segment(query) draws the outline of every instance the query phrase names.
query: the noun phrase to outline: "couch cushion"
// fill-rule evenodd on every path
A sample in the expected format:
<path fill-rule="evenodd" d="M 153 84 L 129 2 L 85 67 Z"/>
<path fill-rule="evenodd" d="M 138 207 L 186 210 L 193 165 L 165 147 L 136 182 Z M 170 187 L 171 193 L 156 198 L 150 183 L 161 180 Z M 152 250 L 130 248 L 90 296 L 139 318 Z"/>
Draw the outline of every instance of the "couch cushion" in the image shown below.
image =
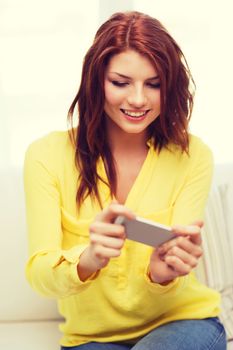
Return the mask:
<path fill-rule="evenodd" d="M 233 217 L 232 213 L 233 203 L 233 162 L 231 163 L 217 164 L 215 168 L 214 177 L 214 184 L 217 185 L 227 184 L 228 190 L 227 189 L 227 194 L 223 200 L 224 212 L 226 219 L 227 228 L 229 233 L 229 236 L 231 247 L 233 247 L 233 233 L 232 235 L 233 227 Z"/>
<path fill-rule="evenodd" d="M 229 232 L 226 221 L 225 213 L 226 199 L 228 195 L 228 184 L 223 184 L 223 183 L 216 186 L 215 183 L 211 190 L 206 208 L 204 220 L 205 224 L 202 235 L 203 239 L 203 246 L 204 254 L 196 270 L 196 273 L 200 281 L 210 287 L 219 291 L 222 297 L 222 311 L 220 317 L 225 326 L 228 338 L 229 339 L 233 339 L 233 277 L 232 269 L 233 263 L 233 249 L 229 237 Z"/>
<path fill-rule="evenodd" d="M 62 335 L 61 334 L 58 329 L 58 324 L 57 320 L 52 322 L 16 322 L 0 323 L 0 349 L 15 350 L 15 349 L 32 350 L 60 350 L 59 342 Z"/>
<path fill-rule="evenodd" d="M 58 313 L 55 301 L 47 299 L 37 295 L 30 287 L 25 277 L 25 266 L 28 255 L 27 248 L 28 244 L 27 239 L 24 200 L 24 195 L 22 173 L 22 169 L 8 168 L 7 170 L 0 169 L 1 180 L 0 185 L 0 209 L 1 207 L 0 216 L 1 229 L 0 242 L 1 249 L 0 260 L 1 277 L 0 300 L 0 321 L 11 320 L 44 320 L 59 319 L 60 317 Z"/>
<path fill-rule="evenodd" d="M 230 287 L 233 286 L 233 274 L 232 272 L 233 260 L 230 242 L 228 235 L 228 231 L 224 211 L 224 203 L 228 190 L 228 185 L 223 184 L 218 186 L 214 186 L 211 191 L 208 201 L 205 213 L 205 225 L 203 231 L 203 246 L 205 253 L 203 258 L 204 260 L 207 273 L 206 277 L 207 283 L 209 286 L 221 292 Z"/>

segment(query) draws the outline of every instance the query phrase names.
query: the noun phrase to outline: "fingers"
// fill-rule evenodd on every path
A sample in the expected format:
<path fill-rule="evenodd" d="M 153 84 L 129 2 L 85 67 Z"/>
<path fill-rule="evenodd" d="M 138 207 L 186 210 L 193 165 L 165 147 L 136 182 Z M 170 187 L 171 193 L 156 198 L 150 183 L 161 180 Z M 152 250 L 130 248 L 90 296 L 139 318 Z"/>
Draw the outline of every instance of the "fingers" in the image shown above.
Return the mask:
<path fill-rule="evenodd" d="M 190 268 L 194 268 L 197 266 L 198 262 L 198 258 L 188 253 L 184 250 L 176 246 L 172 248 L 167 252 L 165 259 L 166 261 L 166 257 L 174 257 L 178 258 L 178 261 L 183 263 L 184 265 L 184 269 L 186 269 L 186 267 L 185 265 L 189 266 Z"/>
<path fill-rule="evenodd" d="M 176 274 L 176 276 L 182 276 L 186 275 L 191 272 L 192 267 L 188 264 L 184 263 L 178 256 L 166 256 L 165 259 L 165 261 L 169 267 L 173 269 Z"/>
<path fill-rule="evenodd" d="M 111 236 L 109 235 L 109 231 L 110 230 L 106 231 L 108 235 L 104 235 L 102 231 L 103 230 L 99 230 L 102 232 L 98 233 L 90 232 L 90 241 L 92 249 L 94 256 L 100 259 L 107 259 L 116 257 L 120 256 L 122 247 L 123 247 L 125 239 L 125 237 L 121 238 L 119 237 L 121 236 Z M 119 234 L 122 235 L 122 230 L 119 230 Z M 113 225 L 116 226 L 121 226 L 119 225 Z M 125 229 L 122 226 L 123 230 Z M 115 230 L 114 233 L 115 235 Z"/>
<path fill-rule="evenodd" d="M 98 245 L 102 245 L 105 247 L 116 249 L 120 249 L 123 247 L 124 243 L 125 240 L 123 239 L 111 237 L 106 236 L 99 234 L 92 234 L 94 235 L 90 235 L 90 239 L 91 243 L 94 243 Z"/>
<path fill-rule="evenodd" d="M 121 251 L 120 249 L 116 249 L 105 247 L 102 245 L 96 245 L 94 251 L 95 256 L 100 259 L 108 259 L 116 257 L 119 257 L 121 253 Z"/>
<path fill-rule="evenodd" d="M 196 221 L 191 225 L 185 226 L 177 225 L 172 228 L 174 233 L 176 233 L 178 237 L 161 245 L 157 250 L 157 252 L 162 260 L 178 275 L 176 276 L 182 276 L 188 274 L 191 270 L 197 266 L 198 260 L 202 254 L 201 241 L 201 228 L 203 225 L 203 221 Z"/>
<path fill-rule="evenodd" d="M 96 221 L 92 223 L 89 228 L 90 234 L 94 233 L 103 235 L 116 237 L 123 238 L 125 237 L 125 228 L 121 225 L 114 224 Z"/>
<path fill-rule="evenodd" d="M 201 229 L 203 226 L 203 221 L 198 220 L 187 226 L 177 225 L 172 227 L 172 231 L 176 234 L 177 237 L 163 244 L 154 250 L 151 256 L 150 264 L 150 268 L 149 270 L 152 281 L 162 284 L 175 279 L 175 278 L 180 276 L 184 276 L 190 273 L 192 269 L 196 267 L 198 263 L 198 260 L 202 254 L 201 241 Z"/>
<path fill-rule="evenodd" d="M 201 228 L 202 228 L 204 224 L 203 221 L 197 220 L 199 221 L 195 221 L 192 225 L 181 226 L 183 225 L 174 225 L 172 228 L 172 232 L 180 236 L 189 236 L 189 239 L 195 244 L 200 245 L 202 241 L 201 238 Z"/>
<path fill-rule="evenodd" d="M 110 224 L 108 225 L 104 224 L 102 228 L 100 224 L 96 229 L 97 233 L 90 231 L 90 251 L 95 261 L 100 261 L 102 267 L 104 267 L 108 262 L 110 258 L 119 257 L 125 240 L 124 230 L 123 226 Z M 108 226 L 114 226 L 114 228 Z M 105 235 L 104 233 L 105 230 Z"/>
<path fill-rule="evenodd" d="M 123 225 L 114 224 L 115 219 L 120 215 L 124 216 L 132 220 L 135 216 L 129 209 L 115 201 L 114 201 L 98 215 L 93 223 L 89 226 L 90 236 L 90 249 L 92 256 L 96 259 L 101 261 L 101 264 L 104 260 L 104 266 L 106 265 L 106 261 L 108 262 L 110 258 L 119 257 L 125 240 L 125 229 Z"/>
<path fill-rule="evenodd" d="M 100 221 L 104 222 L 109 223 L 113 222 L 117 216 L 122 215 L 128 218 L 129 219 L 134 219 L 135 217 L 135 216 L 130 209 L 129 209 L 123 205 L 120 204 L 115 201 L 112 202 L 112 203 L 99 214 L 98 215 L 97 214 L 96 221 Z"/>
<path fill-rule="evenodd" d="M 120 256 L 122 247 L 123 247 L 125 239 L 125 230 L 123 226 L 119 225 L 101 222 L 93 222 L 90 227 L 90 242 L 95 256 L 100 259 L 105 258 L 112 258 Z"/>
<path fill-rule="evenodd" d="M 158 253 L 162 255 L 164 255 L 168 253 L 168 251 L 172 251 L 174 252 L 175 247 L 181 248 L 183 250 L 189 254 L 195 257 L 196 258 L 198 258 L 203 255 L 201 254 L 203 253 L 202 248 L 198 245 L 194 244 L 189 238 L 190 237 L 183 237 L 181 236 L 165 243 L 158 248 Z"/>

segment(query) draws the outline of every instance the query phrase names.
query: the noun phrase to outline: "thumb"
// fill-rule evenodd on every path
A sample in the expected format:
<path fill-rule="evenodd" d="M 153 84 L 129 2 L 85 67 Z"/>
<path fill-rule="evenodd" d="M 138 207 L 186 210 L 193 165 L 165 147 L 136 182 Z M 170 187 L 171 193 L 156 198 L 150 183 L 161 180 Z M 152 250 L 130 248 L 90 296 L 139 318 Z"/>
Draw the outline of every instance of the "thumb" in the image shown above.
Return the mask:
<path fill-rule="evenodd" d="M 202 242 L 201 233 L 200 233 L 196 235 L 190 236 L 190 240 L 194 243 L 200 245 L 201 245 Z M 204 225 L 204 224 L 203 220 L 195 220 L 192 224 L 193 226 L 197 226 L 201 229 Z"/>
<path fill-rule="evenodd" d="M 193 221 L 191 225 L 199 226 L 201 229 L 204 225 L 204 221 L 202 220 L 195 220 L 194 223 Z"/>

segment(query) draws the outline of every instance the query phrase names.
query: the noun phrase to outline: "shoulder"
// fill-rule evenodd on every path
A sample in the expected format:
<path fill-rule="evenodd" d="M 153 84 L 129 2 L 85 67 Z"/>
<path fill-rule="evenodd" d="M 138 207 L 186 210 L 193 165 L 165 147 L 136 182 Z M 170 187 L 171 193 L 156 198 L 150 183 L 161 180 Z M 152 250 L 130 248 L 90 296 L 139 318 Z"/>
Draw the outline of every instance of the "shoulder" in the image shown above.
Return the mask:
<path fill-rule="evenodd" d="M 56 180 L 61 178 L 68 168 L 70 173 L 75 166 L 74 159 L 74 148 L 70 140 L 68 131 L 53 131 L 46 135 L 33 141 L 28 147 L 25 154 L 24 164 L 24 168 L 25 176 L 32 177 L 36 177 L 40 176 L 42 179 L 46 174 Z"/>
<path fill-rule="evenodd" d="M 188 152 L 181 151 L 180 147 L 173 144 L 169 144 L 167 148 L 161 151 L 160 160 L 160 164 L 162 164 L 167 173 L 172 174 L 178 178 L 185 181 L 186 178 L 191 176 L 191 178 L 194 174 L 213 173 L 213 164 L 214 164 L 212 151 L 209 147 L 201 138 L 196 136 L 192 134 L 189 134 L 189 147 Z"/>
<path fill-rule="evenodd" d="M 190 164 L 205 160 L 212 163 L 213 161 L 213 155 L 212 151 L 208 145 L 199 137 L 195 135 L 191 134 L 189 134 L 189 142 L 188 153 L 184 152 L 181 152 L 180 147 L 176 145 L 172 144 L 169 144 L 168 148 L 169 154 L 170 152 L 170 157 L 175 158 L 178 162 L 182 162 Z"/>
<path fill-rule="evenodd" d="M 187 158 L 185 157 L 184 163 L 186 168 L 187 168 L 187 174 L 192 178 L 196 176 L 201 177 L 199 176 L 204 176 L 207 178 L 211 177 L 213 173 L 214 163 L 213 155 L 212 151 L 208 145 L 199 137 L 192 134 L 190 134 L 189 137 L 189 152 Z"/>
<path fill-rule="evenodd" d="M 210 172 L 213 171 L 214 161 L 212 150 L 210 148 L 202 139 L 194 135 L 190 134 L 189 153 L 189 160 L 191 168 L 195 169 L 209 169 Z"/>
<path fill-rule="evenodd" d="M 212 158 L 213 156 L 212 150 L 210 148 L 202 139 L 192 134 L 190 134 L 189 137 L 189 150 L 190 156 L 195 155 L 202 155 L 202 157 L 206 156 L 208 158 Z"/>
<path fill-rule="evenodd" d="M 41 169 L 41 167 L 54 174 L 60 174 L 64 167 L 69 166 L 73 166 L 74 162 L 74 148 L 70 140 L 68 131 L 54 131 L 32 142 L 28 147 L 26 151 L 25 156 L 24 164 L 25 168 L 33 168 L 38 169 L 38 165 Z"/>
<path fill-rule="evenodd" d="M 54 131 L 37 139 L 31 143 L 28 147 L 27 152 L 39 152 L 49 148 L 49 149 L 58 148 L 56 147 L 61 148 L 66 146 L 70 143 L 69 138 L 68 131 Z"/>
<path fill-rule="evenodd" d="M 68 131 L 53 131 L 46 135 L 33 141 L 28 147 L 26 151 L 26 156 L 43 158 L 43 157 L 47 158 L 48 156 L 52 156 L 56 158 L 56 154 L 60 155 L 68 150 L 72 150 L 71 140 L 70 142 Z"/>

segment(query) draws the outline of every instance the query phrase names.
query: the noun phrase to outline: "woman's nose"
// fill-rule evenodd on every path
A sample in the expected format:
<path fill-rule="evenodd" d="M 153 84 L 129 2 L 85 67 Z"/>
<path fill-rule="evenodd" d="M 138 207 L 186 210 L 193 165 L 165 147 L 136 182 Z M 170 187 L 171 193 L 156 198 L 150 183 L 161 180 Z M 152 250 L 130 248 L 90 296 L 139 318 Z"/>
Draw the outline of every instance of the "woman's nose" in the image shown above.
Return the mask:
<path fill-rule="evenodd" d="M 147 101 L 144 90 L 142 87 L 138 87 L 138 88 L 133 89 L 128 97 L 128 103 L 132 106 L 138 108 L 139 108 L 143 107 L 146 103 Z"/>

